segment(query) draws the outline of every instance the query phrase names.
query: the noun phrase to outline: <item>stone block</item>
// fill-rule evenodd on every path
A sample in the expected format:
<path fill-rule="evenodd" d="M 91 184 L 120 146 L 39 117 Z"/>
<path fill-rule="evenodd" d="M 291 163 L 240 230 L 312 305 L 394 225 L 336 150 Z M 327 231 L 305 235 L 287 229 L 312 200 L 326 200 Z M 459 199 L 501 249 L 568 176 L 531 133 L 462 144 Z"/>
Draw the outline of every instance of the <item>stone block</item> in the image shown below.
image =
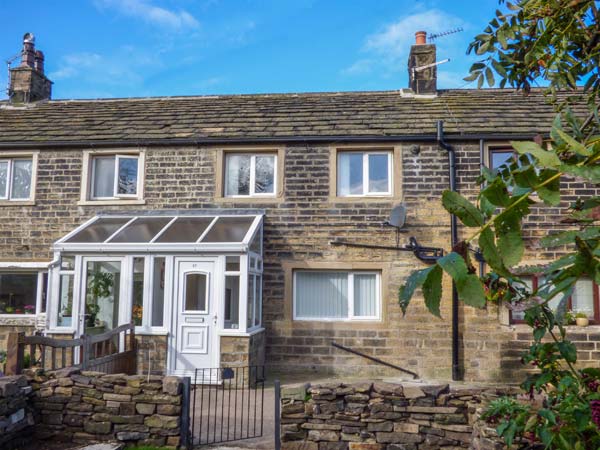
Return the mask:
<path fill-rule="evenodd" d="M 404 390 L 402 385 L 393 383 L 381 382 L 375 382 L 373 385 L 373 391 L 383 395 L 402 396 Z"/>
<path fill-rule="evenodd" d="M 282 450 L 319 450 L 318 444 L 316 442 L 306 441 L 289 441 L 283 442 L 281 446 Z"/>
<path fill-rule="evenodd" d="M 281 398 L 284 399 L 302 401 L 306 400 L 307 390 L 310 386 L 309 382 L 297 385 L 285 386 L 281 387 Z"/>
<path fill-rule="evenodd" d="M 337 442 L 320 442 L 319 445 L 319 450 L 347 450 L 348 448 L 348 443 L 346 442 L 341 441 Z"/>
<path fill-rule="evenodd" d="M 144 424 L 149 427 L 153 428 L 157 428 L 172 429 L 179 427 L 179 417 L 160 415 L 154 414 L 156 415 L 149 416 L 144 419 Z"/>
<path fill-rule="evenodd" d="M 144 421 L 144 417 L 140 415 L 131 415 L 127 416 L 121 415 L 111 415 L 109 421 L 115 424 L 142 424 Z"/>
<path fill-rule="evenodd" d="M 399 423 L 394 423 L 393 430 L 394 432 L 411 433 L 419 433 L 419 425 L 414 423 L 411 423 L 401 422 Z M 388 430 L 381 430 L 384 431 L 390 431 Z"/>
<path fill-rule="evenodd" d="M 164 404 L 155 405 L 157 406 L 157 414 L 162 415 L 179 415 L 181 411 L 181 407 L 177 405 Z"/>
<path fill-rule="evenodd" d="M 117 394 L 132 395 L 136 395 L 140 393 L 142 389 L 128 386 L 115 385 L 114 388 L 114 392 Z"/>
<path fill-rule="evenodd" d="M 120 432 L 116 433 L 116 438 L 121 441 L 136 441 L 146 439 L 149 437 L 149 433 L 137 432 L 133 431 L 129 431 L 127 432 Z"/>
<path fill-rule="evenodd" d="M 120 404 L 119 409 L 119 414 L 121 415 L 128 416 L 135 415 L 136 413 L 136 404 L 132 402 L 124 402 Z"/>
<path fill-rule="evenodd" d="M 375 423 L 368 423 L 367 430 L 371 432 L 383 431 L 388 432 L 393 431 L 394 427 L 394 423 L 390 421 L 383 421 L 385 422 Z"/>
<path fill-rule="evenodd" d="M 398 432 L 377 432 L 376 435 L 376 439 L 378 443 L 384 443 L 391 444 L 395 443 L 410 444 L 418 444 L 424 441 L 424 436 L 417 434 Z"/>
<path fill-rule="evenodd" d="M 104 393 L 103 395 L 103 399 L 108 401 L 123 402 L 130 402 L 132 399 L 131 395 L 119 394 L 108 393 Z"/>
<path fill-rule="evenodd" d="M 182 382 L 180 378 L 172 376 L 168 376 L 163 379 L 162 386 L 162 392 L 171 395 L 180 395 L 182 388 Z"/>
<path fill-rule="evenodd" d="M 413 386 L 404 386 L 403 393 L 405 398 L 410 399 L 414 399 L 426 396 L 425 392 L 419 387 Z"/>
<path fill-rule="evenodd" d="M 308 435 L 308 440 L 317 441 L 340 441 L 340 435 L 338 432 L 330 430 L 309 430 Z"/>
<path fill-rule="evenodd" d="M 281 414 L 284 415 L 290 414 L 303 413 L 305 410 L 305 404 L 301 402 L 292 402 L 294 403 L 289 403 L 282 405 L 281 410 Z"/>
<path fill-rule="evenodd" d="M 66 414 L 63 419 L 62 423 L 65 425 L 72 427 L 79 427 L 83 426 L 83 419 L 84 417 L 80 415 L 76 415 Z"/>
<path fill-rule="evenodd" d="M 341 425 L 336 424 L 318 423 L 305 423 L 301 425 L 302 430 L 303 429 L 312 430 L 332 430 L 337 431 L 341 430 Z"/>
<path fill-rule="evenodd" d="M 154 414 L 157 405 L 145 403 L 137 403 L 135 407 L 137 412 L 138 413 L 144 415 L 150 415 Z"/>
<path fill-rule="evenodd" d="M 83 424 L 84 432 L 92 434 L 107 434 L 111 432 L 111 423 L 107 421 L 103 422 L 97 422 L 90 420 L 85 420 Z"/>
<path fill-rule="evenodd" d="M 350 442 L 349 445 L 349 450 L 385 450 L 385 446 L 380 444 L 375 443 L 355 442 Z"/>

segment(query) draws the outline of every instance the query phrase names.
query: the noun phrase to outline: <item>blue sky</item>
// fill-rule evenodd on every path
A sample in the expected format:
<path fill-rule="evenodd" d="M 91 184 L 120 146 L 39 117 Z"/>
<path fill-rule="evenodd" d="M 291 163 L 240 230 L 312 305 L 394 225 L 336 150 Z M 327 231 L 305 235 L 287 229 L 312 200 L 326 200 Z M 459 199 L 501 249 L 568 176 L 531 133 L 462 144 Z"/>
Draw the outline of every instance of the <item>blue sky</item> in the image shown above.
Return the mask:
<path fill-rule="evenodd" d="M 484 28 L 498 6 L 497 0 L 460 1 L 406 0 L 246 0 L 31 0 L 27 1 L 1 0 L 3 22 L 0 45 L 0 59 L 5 60 L 20 52 L 22 35 L 32 31 L 36 37 L 36 47 L 46 54 L 46 73 L 54 81 L 53 98 L 84 98 L 245 93 L 333 91 L 399 89 L 407 86 L 406 60 L 416 30 L 423 29 L 432 33 L 462 27 L 465 31 L 436 40 L 439 60 L 451 57 L 450 62 L 438 67 L 439 86 L 449 88 L 468 87 L 462 80 L 474 58 L 465 54 L 470 39 Z M 7 75 L 5 65 L 0 71 L 0 86 L 6 86 Z M 0 98 L 6 98 L 3 88 Z"/>

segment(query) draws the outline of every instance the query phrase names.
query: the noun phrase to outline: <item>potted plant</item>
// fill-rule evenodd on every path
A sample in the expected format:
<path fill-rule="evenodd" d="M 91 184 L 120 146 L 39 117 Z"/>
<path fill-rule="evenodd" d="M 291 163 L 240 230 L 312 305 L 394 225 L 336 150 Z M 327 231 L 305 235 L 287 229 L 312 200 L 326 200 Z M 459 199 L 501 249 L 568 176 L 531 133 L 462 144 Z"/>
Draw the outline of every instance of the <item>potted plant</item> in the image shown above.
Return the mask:
<path fill-rule="evenodd" d="M 11 306 L 6 306 L 5 311 L 8 314 L 14 314 L 15 310 L 15 308 Z"/>
<path fill-rule="evenodd" d="M 575 314 L 575 319 L 577 326 L 582 327 L 587 327 L 589 324 L 589 319 L 586 313 L 580 311 Z"/>
<path fill-rule="evenodd" d="M 34 314 L 35 312 L 35 305 L 27 304 L 29 305 L 25 305 L 24 308 L 25 314 Z"/>
<path fill-rule="evenodd" d="M 568 310 L 565 312 L 564 319 L 564 324 L 567 325 L 572 325 L 576 323 L 574 311 Z"/>
<path fill-rule="evenodd" d="M 96 317 L 100 310 L 100 308 L 97 304 L 91 303 L 87 303 L 86 306 L 86 326 L 89 327 L 94 327 L 96 323 Z"/>
<path fill-rule="evenodd" d="M 70 327 L 72 324 L 72 306 L 71 304 L 67 304 L 63 309 L 63 311 L 60 325 L 63 326 Z"/>

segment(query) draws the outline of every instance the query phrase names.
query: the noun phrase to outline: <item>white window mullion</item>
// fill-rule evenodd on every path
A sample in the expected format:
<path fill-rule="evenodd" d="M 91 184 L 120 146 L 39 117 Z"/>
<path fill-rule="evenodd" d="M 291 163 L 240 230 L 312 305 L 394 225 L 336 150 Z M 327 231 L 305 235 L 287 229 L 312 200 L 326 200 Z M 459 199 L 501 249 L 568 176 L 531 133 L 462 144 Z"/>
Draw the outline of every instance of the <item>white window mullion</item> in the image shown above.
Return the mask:
<path fill-rule="evenodd" d="M 153 307 L 152 302 L 153 298 L 154 274 L 154 256 L 148 256 L 144 258 L 144 276 L 143 299 L 142 306 L 143 304 L 142 325 L 143 327 L 149 329 L 152 324 Z"/>
<path fill-rule="evenodd" d="M 388 188 L 387 193 L 391 195 L 393 194 L 393 173 L 392 158 L 392 154 L 390 151 L 388 154 Z"/>
<path fill-rule="evenodd" d="M 363 152 L 363 195 L 368 195 L 369 193 L 369 181 L 368 177 L 369 173 L 369 155 L 366 151 L 364 154 Z"/>
<path fill-rule="evenodd" d="M 354 273 L 350 272 L 348 275 L 348 318 L 353 320 L 354 316 Z"/>
<path fill-rule="evenodd" d="M 7 175 L 6 196 L 7 199 L 11 200 L 12 198 L 12 189 L 13 181 L 12 183 L 13 175 L 13 159 L 9 160 L 8 159 Z"/>

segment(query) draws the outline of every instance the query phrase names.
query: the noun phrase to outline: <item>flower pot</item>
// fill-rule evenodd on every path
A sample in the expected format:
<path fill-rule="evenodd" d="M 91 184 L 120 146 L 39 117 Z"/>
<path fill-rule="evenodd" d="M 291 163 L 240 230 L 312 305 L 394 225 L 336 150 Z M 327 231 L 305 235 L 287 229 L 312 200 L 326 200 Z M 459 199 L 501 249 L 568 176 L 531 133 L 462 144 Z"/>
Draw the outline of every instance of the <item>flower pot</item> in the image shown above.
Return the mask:
<path fill-rule="evenodd" d="M 576 321 L 576 325 L 580 327 L 587 327 L 589 324 L 589 318 L 585 317 L 586 318 L 580 317 L 579 317 L 575 319 Z"/>

